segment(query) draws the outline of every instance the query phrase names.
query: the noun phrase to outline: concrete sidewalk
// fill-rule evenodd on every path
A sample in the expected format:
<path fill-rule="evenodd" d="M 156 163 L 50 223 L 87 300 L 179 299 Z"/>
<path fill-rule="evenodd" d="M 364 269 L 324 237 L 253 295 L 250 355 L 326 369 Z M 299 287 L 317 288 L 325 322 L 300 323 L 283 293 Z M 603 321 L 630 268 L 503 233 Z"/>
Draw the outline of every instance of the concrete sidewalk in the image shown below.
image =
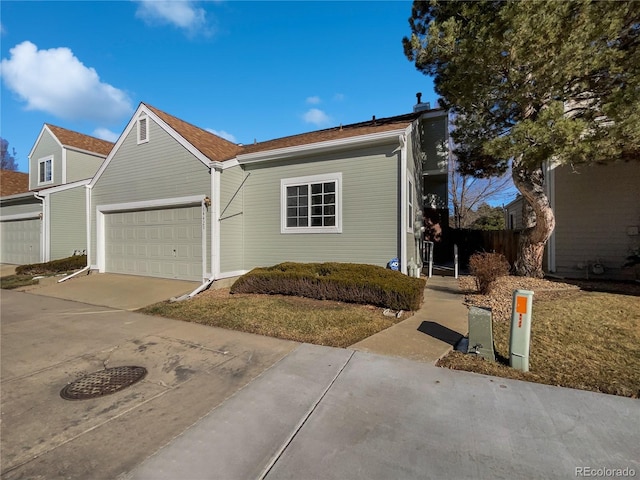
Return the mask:
<path fill-rule="evenodd" d="M 404 359 L 303 344 L 125 477 L 129 479 L 250 479 L 488 479 L 575 478 L 577 468 L 628 468 L 640 473 L 640 402 L 632 399 L 454 371 Z"/>
<path fill-rule="evenodd" d="M 458 280 L 451 276 L 434 276 L 427 281 L 423 306 L 409 318 L 391 327 L 361 341 L 349 347 L 355 350 L 392 356 L 433 363 L 451 351 L 460 339 L 467 334 L 468 326 L 468 308 L 462 304 L 463 297 L 458 286 Z"/>

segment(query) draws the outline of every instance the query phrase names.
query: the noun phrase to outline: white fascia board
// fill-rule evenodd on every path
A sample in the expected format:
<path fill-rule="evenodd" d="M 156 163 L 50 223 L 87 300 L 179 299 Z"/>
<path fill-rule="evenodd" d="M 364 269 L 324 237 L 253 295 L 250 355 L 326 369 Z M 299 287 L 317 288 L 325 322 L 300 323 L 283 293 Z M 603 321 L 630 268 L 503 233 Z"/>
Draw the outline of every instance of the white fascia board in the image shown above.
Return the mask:
<path fill-rule="evenodd" d="M 18 214 L 0 216 L 0 221 L 4 222 L 5 221 L 12 221 L 29 219 L 40 218 L 42 217 L 42 211 L 35 211 L 33 212 Z"/>
<path fill-rule="evenodd" d="M 240 165 L 237 158 L 232 159 L 221 162 L 215 162 L 221 164 L 221 169 L 224 170 L 229 168 L 236 167 Z"/>
<path fill-rule="evenodd" d="M 179 143 L 206 166 L 209 166 L 211 160 L 201 152 L 193 145 L 185 139 L 153 112 L 143 104 L 141 106 L 143 111 L 159 125 L 164 130 Z M 137 120 L 137 115 L 133 117 Z"/>
<path fill-rule="evenodd" d="M 236 158 L 239 164 L 248 164 L 273 160 L 279 160 L 299 156 L 302 154 L 314 154 L 326 152 L 346 147 L 352 147 L 368 145 L 386 144 L 404 134 L 405 130 L 404 128 L 384 132 L 364 135 L 350 137 L 322 142 L 301 145 L 292 147 L 288 147 L 260 152 L 238 155 Z"/>
<path fill-rule="evenodd" d="M 41 130 L 28 156 L 30 160 L 33 154 L 45 131 L 49 133 L 49 135 L 53 138 L 60 148 L 64 148 L 64 146 L 48 127 L 46 123 Z"/>
<path fill-rule="evenodd" d="M 120 136 L 109 154 L 101 165 L 91 181 L 88 186 L 91 188 L 94 186 L 108 166 L 112 159 L 115 155 L 132 129 L 136 124 L 136 120 L 140 112 L 142 111 L 143 105 L 141 104 L 135 112 L 129 122 Z"/>
<path fill-rule="evenodd" d="M 109 212 L 126 211 L 139 210 L 151 208 L 161 208 L 165 207 L 193 205 L 200 204 L 205 199 L 206 195 L 196 195 L 194 196 L 179 197 L 132 202 L 98 205 L 96 208 L 97 211 L 102 213 Z"/>
<path fill-rule="evenodd" d="M 76 152 L 90 155 L 105 159 L 107 156 L 103 154 L 99 154 L 99 153 L 87 150 L 72 146 L 66 145 L 62 145 L 62 147 L 66 150 L 72 151 Z"/>
<path fill-rule="evenodd" d="M 209 166 L 210 160 L 190 143 L 180 135 L 142 103 L 141 103 L 132 116 L 124 131 L 120 136 L 109 154 L 98 170 L 89 186 L 90 189 L 94 186 L 108 166 L 112 159 L 120 148 L 122 144 L 129 134 L 137 126 L 137 120 L 141 113 L 144 113 L 155 122 L 164 130 L 184 147 L 206 166 Z"/>
<path fill-rule="evenodd" d="M 86 180 L 81 180 L 53 187 L 48 188 L 38 191 L 38 195 L 48 195 L 62 191 L 68 190 L 74 188 L 87 185 L 90 183 L 91 179 L 84 179 Z"/>

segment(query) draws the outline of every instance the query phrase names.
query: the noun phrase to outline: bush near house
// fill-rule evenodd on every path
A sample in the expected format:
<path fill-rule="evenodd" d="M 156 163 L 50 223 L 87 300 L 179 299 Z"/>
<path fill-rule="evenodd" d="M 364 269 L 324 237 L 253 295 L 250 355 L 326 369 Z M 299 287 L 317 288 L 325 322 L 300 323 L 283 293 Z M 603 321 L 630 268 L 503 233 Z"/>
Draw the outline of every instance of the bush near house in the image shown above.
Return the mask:
<path fill-rule="evenodd" d="M 508 275 L 510 266 L 504 255 L 497 253 L 486 253 L 475 253 L 470 257 L 469 264 L 469 268 L 471 273 L 475 278 L 478 291 L 482 294 L 489 294 L 495 282 L 499 277 Z"/>
<path fill-rule="evenodd" d="M 231 288 L 231 293 L 250 293 L 292 295 L 324 300 L 330 300 L 379 306 L 399 310 L 417 311 L 422 303 L 425 284 L 425 279 L 409 277 L 399 272 L 372 265 L 341 263 L 310 263 L 306 264 L 286 262 L 271 267 L 257 268 L 238 279 Z"/>
<path fill-rule="evenodd" d="M 16 275 L 47 275 L 67 272 L 83 268 L 87 265 L 87 255 L 77 255 L 44 263 L 23 265 L 16 267 Z"/>

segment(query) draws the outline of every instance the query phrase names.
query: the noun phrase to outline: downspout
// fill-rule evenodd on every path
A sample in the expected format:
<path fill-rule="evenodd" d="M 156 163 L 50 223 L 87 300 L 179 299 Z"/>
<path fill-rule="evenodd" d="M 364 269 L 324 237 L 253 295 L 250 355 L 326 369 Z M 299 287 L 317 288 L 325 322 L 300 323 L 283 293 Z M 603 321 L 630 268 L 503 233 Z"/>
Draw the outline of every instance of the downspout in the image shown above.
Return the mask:
<path fill-rule="evenodd" d="M 207 230 L 206 214 L 208 206 L 210 203 L 209 197 L 204 197 L 201 202 L 201 224 L 202 246 L 202 272 L 203 282 L 206 282 L 207 262 L 207 244 L 206 240 Z"/>
<path fill-rule="evenodd" d="M 221 247 L 220 243 L 221 229 L 220 208 L 221 196 L 220 192 L 221 178 L 221 165 L 214 165 L 212 169 L 212 187 L 212 241 L 212 261 L 211 265 L 213 278 L 218 279 L 220 275 L 220 261 Z"/>
<path fill-rule="evenodd" d="M 48 248 L 49 250 L 48 239 L 49 235 L 48 226 L 49 221 L 48 218 L 48 210 L 47 206 L 49 202 L 47 202 L 46 196 L 41 196 L 34 192 L 34 197 L 42 202 L 42 213 L 41 236 L 41 252 L 40 259 L 43 263 L 48 261 Z"/>
<path fill-rule="evenodd" d="M 85 193 L 86 213 L 85 211 L 86 219 L 86 248 L 87 262 L 87 266 L 91 266 L 91 217 L 92 219 L 91 212 L 92 207 L 91 202 L 91 195 L 92 187 L 89 185 L 85 185 Z"/>
<path fill-rule="evenodd" d="M 408 273 L 407 244 L 407 207 L 406 203 L 407 195 L 407 140 L 406 133 L 398 137 L 401 149 L 400 180 L 400 196 L 399 200 L 400 204 L 400 255 L 401 273 L 406 274 Z"/>

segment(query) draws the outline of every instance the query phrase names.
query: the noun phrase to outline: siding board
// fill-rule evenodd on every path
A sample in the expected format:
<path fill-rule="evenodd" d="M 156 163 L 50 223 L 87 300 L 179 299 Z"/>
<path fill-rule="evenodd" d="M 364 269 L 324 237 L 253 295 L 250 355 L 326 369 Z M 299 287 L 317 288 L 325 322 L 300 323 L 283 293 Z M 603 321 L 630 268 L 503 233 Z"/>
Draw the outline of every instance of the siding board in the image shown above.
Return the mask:
<path fill-rule="evenodd" d="M 331 261 L 365 263 L 385 266 L 390 259 L 399 255 L 398 236 L 397 191 L 400 154 L 395 144 L 347 153 L 326 155 L 306 159 L 300 158 L 285 162 L 271 162 L 267 164 L 247 165 L 246 170 L 250 175 L 244 187 L 244 210 L 245 242 L 244 269 L 270 265 L 285 261 L 310 262 Z M 280 234 L 280 180 L 284 178 L 342 172 L 342 234 Z"/>
<path fill-rule="evenodd" d="M 50 259 L 53 260 L 70 256 L 77 250 L 86 250 L 86 201 L 84 185 L 51 194 L 49 198 L 50 202 Z"/>
<path fill-rule="evenodd" d="M 629 234 L 629 227 L 640 227 L 640 162 L 630 162 L 581 167 L 574 173 L 571 167 L 556 167 L 555 172 L 555 204 L 556 224 L 555 235 L 556 257 L 556 272 L 569 276 L 586 276 L 586 266 L 597 262 L 604 265 L 606 274 L 610 276 L 625 276 L 621 268 L 631 249 L 636 248 L 640 245 L 640 236 Z"/>

